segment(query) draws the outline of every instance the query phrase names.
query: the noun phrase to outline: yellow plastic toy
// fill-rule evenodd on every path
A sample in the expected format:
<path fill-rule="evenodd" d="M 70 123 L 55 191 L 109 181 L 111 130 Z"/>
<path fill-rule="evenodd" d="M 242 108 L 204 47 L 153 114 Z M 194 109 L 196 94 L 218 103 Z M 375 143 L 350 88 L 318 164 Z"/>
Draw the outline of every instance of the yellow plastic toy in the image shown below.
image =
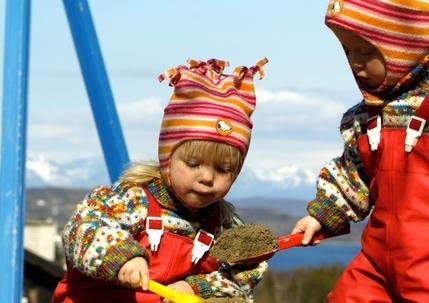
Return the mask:
<path fill-rule="evenodd" d="M 166 298 L 170 300 L 175 303 L 204 303 L 205 301 L 201 298 L 195 295 L 191 294 L 179 293 L 174 290 L 163 285 L 155 281 L 151 280 L 149 280 L 148 287 L 149 291 L 150 291 L 164 298 Z"/>

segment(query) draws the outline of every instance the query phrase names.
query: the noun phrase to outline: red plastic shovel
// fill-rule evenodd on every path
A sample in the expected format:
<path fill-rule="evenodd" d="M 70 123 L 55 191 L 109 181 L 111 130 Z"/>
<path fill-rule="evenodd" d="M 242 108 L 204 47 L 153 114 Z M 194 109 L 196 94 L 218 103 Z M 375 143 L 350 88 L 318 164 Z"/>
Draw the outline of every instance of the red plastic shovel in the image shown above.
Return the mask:
<path fill-rule="evenodd" d="M 234 259 L 233 263 L 254 263 L 252 262 L 258 263 L 270 259 L 273 255 L 279 251 L 287 249 L 292 247 L 303 246 L 302 241 L 305 233 L 299 233 L 295 234 L 282 235 L 277 237 L 278 243 L 278 248 L 267 252 L 262 253 L 257 255 L 235 260 Z M 333 233 L 325 230 L 320 231 L 314 235 L 309 245 L 313 244 L 314 242 L 329 238 L 338 236 L 350 233 L 350 228 L 345 228 L 337 233 Z"/>

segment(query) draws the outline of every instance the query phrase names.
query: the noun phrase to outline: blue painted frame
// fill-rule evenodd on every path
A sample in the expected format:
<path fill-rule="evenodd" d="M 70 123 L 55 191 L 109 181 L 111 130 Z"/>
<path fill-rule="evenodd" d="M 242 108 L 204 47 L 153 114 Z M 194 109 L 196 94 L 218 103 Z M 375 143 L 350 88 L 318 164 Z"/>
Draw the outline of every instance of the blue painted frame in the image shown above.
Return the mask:
<path fill-rule="evenodd" d="M 0 302 L 20 303 L 22 298 L 24 253 L 23 242 L 23 233 L 25 221 L 25 172 L 27 128 L 29 45 L 30 37 L 30 8 L 31 0 L 7 0 L 6 7 L 6 13 L 3 90 L 2 135 L 1 142 L 0 175 L 0 228 L 1 232 L 0 241 L 0 259 L 3 263 L 0 275 Z M 75 46 L 101 143 L 111 182 L 117 180 L 122 170 L 129 162 L 129 157 L 116 109 L 87 0 L 64 0 L 64 4 Z"/>
<path fill-rule="evenodd" d="M 0 259 L 2 263 L 0 278 L 0 302 L 20 303 L 22 295 L 23 275 L 23 235 L 25 215 L 25 172 L 28 98 L 28 76 L 30 29 L 30 0 L 7 0 L 6 4 L 4 50 L 3 91 L 2 126 L 0 176 L 0 228 L 1 232 L 0 243 Z"/>
<path fill-rule="evenodd" d="M 129 158 L 116 109 L 102 56 L 87 0 L 65 0 L 63 1 L 76 50 L 79 60 L 81 69 L 85 82 L 93 113 L 104 154 L 105 161 L 107 166 L 111 181 L 117 180 L 121 172 L 129 162 Z"/>

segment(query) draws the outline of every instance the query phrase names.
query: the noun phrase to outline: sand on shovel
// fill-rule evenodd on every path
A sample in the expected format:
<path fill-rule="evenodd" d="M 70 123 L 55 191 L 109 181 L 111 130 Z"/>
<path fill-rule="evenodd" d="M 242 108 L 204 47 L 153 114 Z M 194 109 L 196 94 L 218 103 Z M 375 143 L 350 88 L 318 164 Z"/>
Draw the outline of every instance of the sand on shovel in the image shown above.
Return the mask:
<path fill-rule="evenodd" d="M 205 299 L 205 302 L 208 303 L 246 303 L 246 300 L 242 298 L 216 298 L 215 297 L 211 298 Z"/>
<path fill-rule="evenodd" d="M 216 241 L 210 251 L 211 256 L 219 260 L 226 261 L 231 263 L 254 256 L 269 252 L 278 248 L 278 240 L 269 228 L 261 224 L 244 224 L 227 230 L 222 233 Z"/>

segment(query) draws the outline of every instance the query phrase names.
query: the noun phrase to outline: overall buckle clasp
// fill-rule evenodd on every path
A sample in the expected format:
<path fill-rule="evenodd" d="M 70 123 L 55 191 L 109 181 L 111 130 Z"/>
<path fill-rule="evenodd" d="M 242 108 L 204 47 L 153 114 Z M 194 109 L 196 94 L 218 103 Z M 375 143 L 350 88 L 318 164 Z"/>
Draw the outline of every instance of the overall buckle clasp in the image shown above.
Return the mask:
<path fill-rule="evenodd" d="M 157 251 L 159 246 L 160 240 L 164 232 L 164 222 L 162 218 L 160 217 L 148 216 L 146 219 L 146 232 L 148 236 L 149 240 L 150 247 L 153 252 Z"/>
<path fill-rule="evenodd" d="M 381 133 L 381 117 L 380 115 L 376 115 L 368 119 L 368 123 L 367 132 L 368 137 L 371 150 L 372 151 L 378 150 L 377 149 L 380 141 Z"/>
<path fill-rule="evenodd" d="M 210 248 L 212 244 L 214 239 L 213 235 L 201 229 L 200 229 L 197 234 L 194 240 L 194 243 L 192 251 L 192 262 L 195 266 L 199 261 L 203 256 Z"/>
<path fill-rule="evenodd" d="M 415 116 L 412 116 L 407 127 L 406 133 L 405 146 L 405 151 L 407 152 L 411 152 L 411 151 L 416 144 L 420 136 L 421 136 L 426 123 L 426 120 L 420 117 L 413 115 Z"/>

